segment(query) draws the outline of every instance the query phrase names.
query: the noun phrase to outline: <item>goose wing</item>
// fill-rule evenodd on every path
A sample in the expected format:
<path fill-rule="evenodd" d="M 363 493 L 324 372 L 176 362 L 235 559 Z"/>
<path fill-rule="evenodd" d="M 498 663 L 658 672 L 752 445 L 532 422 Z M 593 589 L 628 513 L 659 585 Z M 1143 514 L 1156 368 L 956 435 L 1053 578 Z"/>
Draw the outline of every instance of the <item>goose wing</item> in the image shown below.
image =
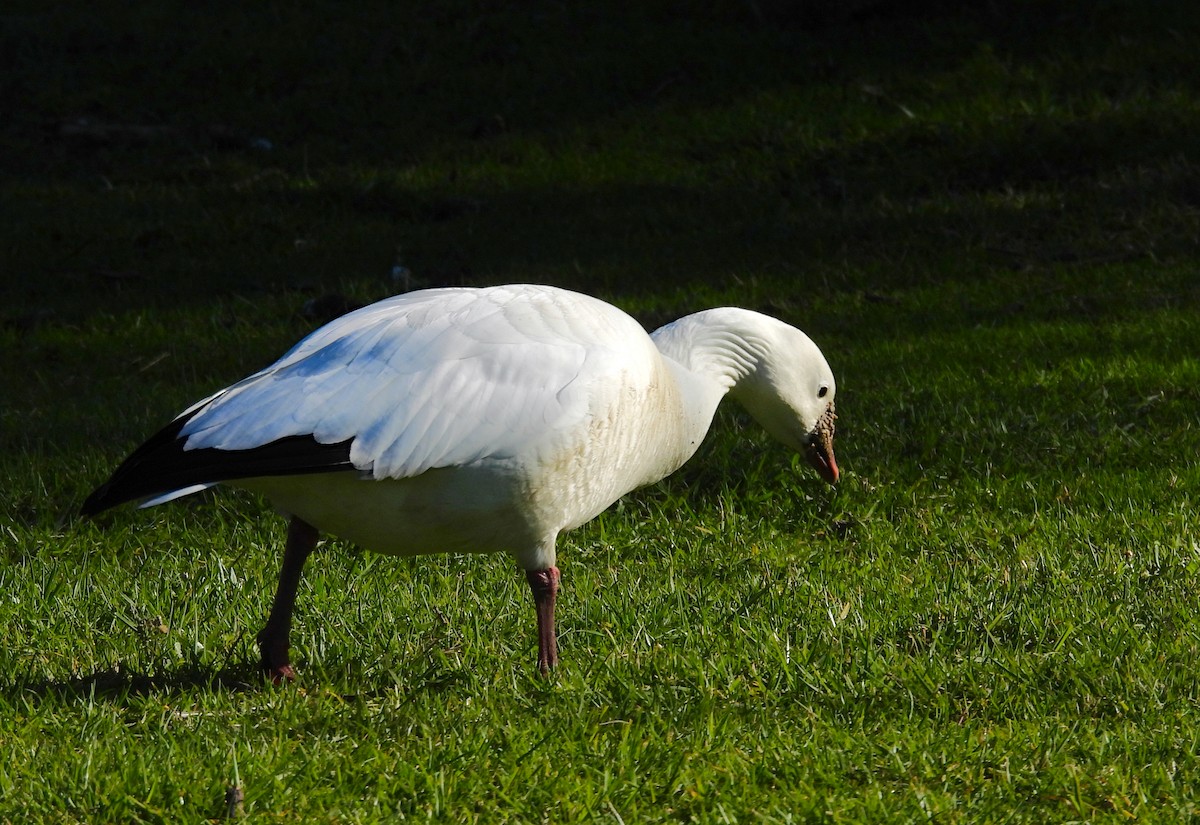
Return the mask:
<path fill-rule="evenodd" d="M 212 396 L 184 414 L 189 417 L 179 430 L 184 450 L 248 451 L 284 440 L 307 437 L 317 448 L 346 443 L 349 465 L 377 479 L 410 477 L 435 467 L 460 465 L 486 458 L 514 458 L 548 433 L 568 431 L 587 416 L 595 374 L 626 360 L 631 332 L 647 338 L 633 319 L 609 305 L 586 296 L 545 287 L 522 286 L 474 290 L 428 290 L 383 301 L 338 319 L 307 337 L 273 365 Z"/>

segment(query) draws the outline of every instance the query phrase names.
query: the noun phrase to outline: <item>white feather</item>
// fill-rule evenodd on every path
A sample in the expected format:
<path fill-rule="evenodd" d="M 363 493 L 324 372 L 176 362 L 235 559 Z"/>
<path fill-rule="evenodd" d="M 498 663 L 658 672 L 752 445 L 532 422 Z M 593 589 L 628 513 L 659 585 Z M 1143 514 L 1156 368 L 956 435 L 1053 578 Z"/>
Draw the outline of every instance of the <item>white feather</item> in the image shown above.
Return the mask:
<path fill-rule="evenodd" d="M 138 504 L 138 509 L 143 509 L 156 506 L 167 503 L 171 501 L 209 489 L 217 485 L 217 481 L 208 483 L 197 484 L 175 490 L 145 500 Z"/>

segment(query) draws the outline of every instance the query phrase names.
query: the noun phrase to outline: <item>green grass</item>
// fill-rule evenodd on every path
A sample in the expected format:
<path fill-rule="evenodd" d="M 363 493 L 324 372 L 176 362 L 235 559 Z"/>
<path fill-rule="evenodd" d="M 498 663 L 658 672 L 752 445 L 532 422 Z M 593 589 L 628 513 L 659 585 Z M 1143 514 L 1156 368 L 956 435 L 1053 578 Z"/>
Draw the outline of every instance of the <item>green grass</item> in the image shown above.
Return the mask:
<path fill-rule="evenodd" d="M 545 3 L 520 11 L 457 0 L 446 3 L 222 7 L 22 4 L 0 15 L 0 89 L 21 102 L 0 128 L 0 822 L 199 822 L 223 818 L 227 787 L 241 786 L 248 821 L 625 822 L 1172 822 L 1194 818 L 1200 786 L 1200 546 L 1196 543 L 1200 478 L 1200 109 L 1197 10 L 1187 3 L 891 4 L 854 18 L 778 2 L 653 4 L 636 10 Z M 267 363 L 318 322 L 301 311 L 307 300 L 335 292 L 361 302 L 389 295 L 397 260 L 423 285 L 548 281 L 603 296 L 652 326 L 703 306 L 732 303 L 772 312 L 818 340 L 838 376 L 840 486 L 832 490 L 730 407 L 696 458 L 675 476 L 627 499 L 561 541 L 560 670 L 537 677 L 532 601 L 511 560 L 497 557 L 389 560 L 331 540 L 308 564 L 293 638 L 301 683 L 274 690 L 256 674 L 253 637 L 267 614 L 284 528 L 263 502 L 234 492 L 83 522 L 77 506 L 131 447 L 193 400 Z M 66 138 L 60 125 L 77 120 L 160 128 L 149 140 Z M 268 150 L 223 135 L 269 139 Z"/>

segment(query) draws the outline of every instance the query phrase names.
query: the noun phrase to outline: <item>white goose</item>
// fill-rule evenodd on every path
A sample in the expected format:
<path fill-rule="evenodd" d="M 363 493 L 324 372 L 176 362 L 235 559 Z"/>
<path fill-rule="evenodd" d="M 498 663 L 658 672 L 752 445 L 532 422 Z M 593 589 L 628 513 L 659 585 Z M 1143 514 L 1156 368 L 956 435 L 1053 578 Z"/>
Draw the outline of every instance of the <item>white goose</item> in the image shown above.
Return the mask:
<path fill-rule="evenodd" d="M 271 366 L 195 404 L 131 454 L 82 506 L 85 516 L 140 497 L 155 505 L 224 481 L 262 494 L 291 519 L 279 583 L 269 620 L 257 636 L 264 669 L 277 681 L 296 677 L 289 658 L 291 615 L 303 565 L 323 530 L 383 554 L 412 555 L 438 552 L 508 552 L 526 572 L 536 606 L 541 671 L 557 664 L 554 609 L 559 580 L 555 549 L 557 536 L 592 519 L 628 491 L 670 475 L 694 454 L 726 393 L 738 400 L 775 438 L 806 455 L 822 477 L 833 484 L 840 474 L 832 450 L 835 381 L 823 355 L 806 334 L 776 319 L 744 309 L 717 308 L 686 316 L 647 335 L 634 318 L 598 299 L 548 286 L 512 285 L 475 289 L 432 289 L 389 298 L 346 315 L 313 332 Z"/>

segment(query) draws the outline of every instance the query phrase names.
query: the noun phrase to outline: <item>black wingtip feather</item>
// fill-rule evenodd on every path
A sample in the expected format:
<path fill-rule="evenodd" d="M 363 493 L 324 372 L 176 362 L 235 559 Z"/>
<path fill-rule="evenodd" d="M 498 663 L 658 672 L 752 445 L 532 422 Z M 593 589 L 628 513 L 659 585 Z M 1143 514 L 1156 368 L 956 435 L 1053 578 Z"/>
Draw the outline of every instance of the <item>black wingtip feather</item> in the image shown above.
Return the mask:
<path fill-rule="evenodd" d="M 185 439 L 178 436 L 191 415 L 176 419 L 141 445 L 122 462 L 107 481 L 92 492 L 81 506 L 81 514 L 89 517 L 126 502 L 164 493 L 194 485 L 248 478 L 328 472 L 353 469 L 349 456 L 351 440 L 324 445 L 310 435 L 290 436 L 253 448 L 242 450 L 224 450 L 212 448 L 184 450 Z"/>

